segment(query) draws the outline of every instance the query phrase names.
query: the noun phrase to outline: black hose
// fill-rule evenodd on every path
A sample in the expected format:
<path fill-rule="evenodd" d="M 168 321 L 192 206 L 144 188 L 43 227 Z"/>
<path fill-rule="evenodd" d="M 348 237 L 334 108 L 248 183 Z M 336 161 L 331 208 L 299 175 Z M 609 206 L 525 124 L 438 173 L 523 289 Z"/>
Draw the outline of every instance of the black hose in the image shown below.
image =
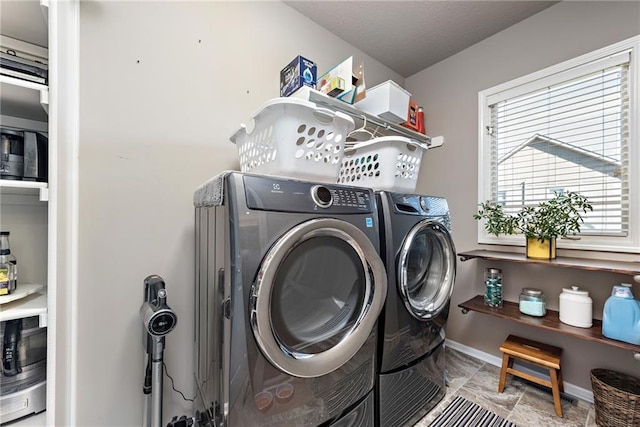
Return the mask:
<path fill-rule="evenodd" d="M 146 395 L 151 394 L 152 388 L 152 368 L 151 370 L 152 362 L 152 355 L 148 353 L 147 366 L 146 364 L 145 376 L 144 380 L 143 393 Z"/>

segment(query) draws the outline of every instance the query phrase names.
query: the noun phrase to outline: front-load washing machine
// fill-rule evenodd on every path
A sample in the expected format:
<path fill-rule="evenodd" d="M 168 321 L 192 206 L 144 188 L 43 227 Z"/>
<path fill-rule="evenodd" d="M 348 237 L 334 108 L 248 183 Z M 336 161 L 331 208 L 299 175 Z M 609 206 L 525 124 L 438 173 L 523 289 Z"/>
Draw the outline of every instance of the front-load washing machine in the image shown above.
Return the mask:
<path fill-rule="evenodd" d="M 212 426 L 374 426 L 374 393 L 378 318 L 387 292 L 387 280 L 382 260 L 379 255 L 379 232 L 375 194 L 369 189 L 312 183 L 291 179 L 244 174 L 233 172 L 215 177 L 201 186 L 193 197 L 196 210 L 195 374 L 199 391 L 197 407 Z"/>
<path fill-rule="evenodd" d="M 448 204 L 444 198 L 379 191 L 377 195 L 383 245 L 382 254 L 388 277 L 388 294 L 380 321 L 377 399 L 377 424 L 383 427 L 411 425 L 419 420 L 445 396 L 445 364 L 444 349 L 445 329 L 456 272 L 456 258 L 454 245 L 450 233 L 451 228 Z"/>

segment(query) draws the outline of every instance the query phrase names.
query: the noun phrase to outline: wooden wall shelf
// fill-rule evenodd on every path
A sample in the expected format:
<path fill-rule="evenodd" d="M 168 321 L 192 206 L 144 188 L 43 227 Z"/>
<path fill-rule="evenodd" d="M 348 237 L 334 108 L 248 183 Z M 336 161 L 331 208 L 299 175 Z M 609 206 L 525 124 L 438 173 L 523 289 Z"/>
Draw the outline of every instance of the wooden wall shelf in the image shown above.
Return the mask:
<path fill-rule="evenodd" d="M 518 304 L 510 301 L 504 301 L 502 308 L 495 308 L 485 305 L 483 295 L 479 295 L 469 300 L 458 305 L 464 313 L 472 311 L 517 322 L 523 324 L 575 337 L 586 340 L 605 344 L 626 350 L 631 350 L 640 354 L 640 346 L 610 339 L 603 336 L 602 331 L 602 321 L 597 319 L 593 319 L 593 326 L 590 328 L 580 328 L 571 326 L 561 322 L 559 319 L 559 312 L 552 310 L 547 310 L 546 316 L 542 317 L 536 317 L 527 315 L 520 312 Z"/>
<path fill-rule="evenodd" d="M 579 269 L 617 273 L 631 275 L 635 281 L 640 283 L 640 262 L 611 261 L 607 260 L 561 257 L 551 260 L 544 260 L 527 258 L 525 254 L 484 250 L 473 250 L 471 251 L 457 253 L 461 261 L 466 261 L 470 259 L 482 259 L 534 264 L 539 264 L 548 266 Z"/>

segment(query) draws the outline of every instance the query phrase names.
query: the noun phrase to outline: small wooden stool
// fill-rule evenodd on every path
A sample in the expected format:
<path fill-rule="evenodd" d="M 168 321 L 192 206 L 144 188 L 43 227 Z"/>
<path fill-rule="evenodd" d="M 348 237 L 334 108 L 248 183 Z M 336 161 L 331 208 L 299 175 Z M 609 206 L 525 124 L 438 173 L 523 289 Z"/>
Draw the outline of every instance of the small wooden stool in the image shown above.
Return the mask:
<path fill-rule="evenodd" d="M 504 390 L 506 379 L 508 373 L 542 385 L 552 389 L 555 410 L 559 418 L 563 416 L 560 398 L 560 392 L 564 391 L 563 386 L 562 375 L 560 367 L 560 360 L 562 349 L 557 347 L 541 343 L 512 335 L 509 335 L 499 349 L 503 354 L 503 359 L 498 390 L 501 394 Z M 550 382 L 520 371 L 513 368 L 514 359 L 518 359 L 548 369 L 550 374 Z"/>

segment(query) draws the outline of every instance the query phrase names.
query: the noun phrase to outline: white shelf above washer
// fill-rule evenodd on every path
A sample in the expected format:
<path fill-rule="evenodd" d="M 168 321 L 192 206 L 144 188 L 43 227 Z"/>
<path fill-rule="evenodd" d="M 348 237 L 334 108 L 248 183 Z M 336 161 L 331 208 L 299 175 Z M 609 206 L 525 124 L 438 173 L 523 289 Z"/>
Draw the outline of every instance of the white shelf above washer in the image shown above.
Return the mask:
<path fill-rule="evenodd" d="M 324 107 L 341 112 L 350 116 L 354 119 L 356 125 L 356 129 L 363 127 L 376 136 L 403 136 L 421 144 L 426 148 L 431 149 L 442 146 L 444 142 L 444 137 L 440 136 L 436 137 L 430 137 L 398 124 L 392 123 L 378 116 L 367 113 L 352 105 L 332 97 L 328 96 L 321 92 L 304 85 L 290 96 L 303 99 Z"/>

